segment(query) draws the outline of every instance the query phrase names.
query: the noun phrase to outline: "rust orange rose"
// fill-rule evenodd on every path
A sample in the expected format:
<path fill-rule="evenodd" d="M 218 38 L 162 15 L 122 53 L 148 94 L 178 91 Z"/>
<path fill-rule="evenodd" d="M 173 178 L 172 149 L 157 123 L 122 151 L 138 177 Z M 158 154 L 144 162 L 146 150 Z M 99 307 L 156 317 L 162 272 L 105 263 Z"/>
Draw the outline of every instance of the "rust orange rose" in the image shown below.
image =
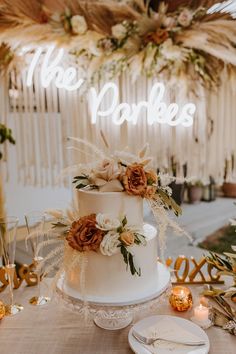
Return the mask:
<path fill-rule="evenodd" d="M 154 43 L 158 45 L 159 45 L 166 41 L 169 37 L 169 35 L 167 31 L 163 29 L 159 29 L 155 32 L 150 32 L 145 36 L 144 41 L 147 45 L 150 42 Z"/>
<path fill-rule="evenodd" d="M 102 240 L 104 236 L 104 231 L 100 230 L 96 227 L 96 215 L 92 213 L 91 215 L 82 217 L 78 220 L 73 222 L 68 234 L 67 239 L 68 243 L 72 248 L 77 250 L 81 252 L 86 251 L 92 251 L 90 250 L 96 251 L 99 247 Z"/>
<path fill-rule="evenodd" d="M 141 196 L 144 197 L 146 191 L 147 185 L 147 178 L 142 164 L 137 164 L 137 163 L 131 165 L 127 167 L 125 174 L 123 178 L 124 187 L 127 193 L 131 195 Z"/>
<path fill-rule="evenodd" d="M 125 231 L 120 234 L 120 239 L 124 245 L 125 244 L 126 246 L 130 246 L 135 243 L 134 242 L 135 238 L 133 233 L 129 231 Z"/>

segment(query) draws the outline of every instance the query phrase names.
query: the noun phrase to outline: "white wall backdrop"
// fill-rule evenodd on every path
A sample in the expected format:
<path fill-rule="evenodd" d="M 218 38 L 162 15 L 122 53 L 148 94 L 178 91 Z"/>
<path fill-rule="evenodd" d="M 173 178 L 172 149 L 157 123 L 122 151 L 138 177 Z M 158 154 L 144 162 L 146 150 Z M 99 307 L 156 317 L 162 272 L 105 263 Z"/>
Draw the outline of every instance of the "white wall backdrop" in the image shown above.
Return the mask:
<path fill-rule="evenodd" d="M 41 187 L 38 185 L 36 186 L 19 183 L 17 176 L 17 153 L 18 145 L 9 147 L 10 150 L 8 156 L 9 157 L 8 164 L 9 177 L 4 186 L 6 211 L 8 215 L 13 215 L 17 216 L 20 220 L 20 225 L 25 225 L 24 215 L 32 211 L 44 211 L 48 209 L 63 209 L 69 208 L 72 200 L 72 188 L 59 187 L 54 186 L 53 188 L 50 186 Z"/>

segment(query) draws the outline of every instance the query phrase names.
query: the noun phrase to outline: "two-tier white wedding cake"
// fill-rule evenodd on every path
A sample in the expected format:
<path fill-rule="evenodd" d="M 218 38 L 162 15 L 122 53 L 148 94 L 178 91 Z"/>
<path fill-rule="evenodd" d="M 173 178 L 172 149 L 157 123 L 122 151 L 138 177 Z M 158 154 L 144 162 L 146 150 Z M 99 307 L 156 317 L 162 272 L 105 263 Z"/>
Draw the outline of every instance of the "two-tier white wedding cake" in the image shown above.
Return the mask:
<path fill-rule="evenodd" d="M 149 149 L 145 146 L 137 156 L 126 152 L 104 153 L 93 148 L 101 158 L 87 166 L 80 166 L 77 174 L 74 178 L 73 182 L 77 190 L 78 207 L 63 214 L 57 212 L 53 214 L 58 220 L 53 223 L 53 230 L 58 233 L 63 241 L 64 260 L 61 270 L 63 274 L 60 286 L 62 291 L 75 299 L 96 303 L 120 305 L 125 304 L 136 304 L 157 297 L 167 287 L 170 277 L 164 266 L 158 263 L 158 243 L 157 230 L 154 226 L 143 223 L 143 200 L 148 199 L 155 217 L 160 211 L 165 214 L 165 209 L 171 209 L 177 214 L 181 211 L 171 197 L 170 188 L 161 186 L 161 181 L 155 170 L 150 167 L 152 160 L 147 154 Z"/>

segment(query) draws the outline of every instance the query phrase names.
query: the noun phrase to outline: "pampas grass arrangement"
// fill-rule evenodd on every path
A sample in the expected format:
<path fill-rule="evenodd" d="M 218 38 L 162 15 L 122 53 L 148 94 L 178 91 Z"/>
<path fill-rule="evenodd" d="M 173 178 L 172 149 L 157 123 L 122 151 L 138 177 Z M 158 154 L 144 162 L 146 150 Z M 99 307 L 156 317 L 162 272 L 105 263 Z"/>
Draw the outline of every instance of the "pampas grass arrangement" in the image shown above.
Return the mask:
<path fill-rule="evenodd" d="M 89 82 L 108 73 L 110 78 L 118 75 L 125 70 L 129 70 L 134 80 L 138 75 L 156 76 L 162 74 L 168 78 L 172 76 L 187 78 L 193 81 L 197 79 L 204 85 L 216 85 L 219 81 L 220 73 L 224 65 L 236 66 L 236 22 L 230 14 L 221 12 L 210 14 L 207 10 L 220 0 L 170 1 L 124 0 L 120 1 L 110 0 L 44 0 L 40 1 L 32 0 L 2 0 L 0 6 L 0 41 L 5 42 L 0 48 L 0 70 L 5 71 L 11 58 L 19 52 L 19 48 L 30 45 L 32 49 L 38 45 L 54 44 L 65 47 L 70 55 L 75 56 L 78 64 L 87 59 Z"/>

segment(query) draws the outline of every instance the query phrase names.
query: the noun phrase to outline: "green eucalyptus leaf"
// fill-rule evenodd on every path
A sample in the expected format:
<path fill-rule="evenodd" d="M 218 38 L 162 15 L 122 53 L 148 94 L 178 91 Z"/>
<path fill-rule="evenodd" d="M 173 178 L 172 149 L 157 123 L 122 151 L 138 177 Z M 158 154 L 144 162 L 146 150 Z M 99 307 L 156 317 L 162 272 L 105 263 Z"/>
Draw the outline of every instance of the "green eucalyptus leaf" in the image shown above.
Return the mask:
<path fill-rule="evenodd" d="M 90 177 L 88 175 L 82 174 L 83 175 L 76 176 L 75 175 L 74 180 L 84 179 L 88 179 Z"/>
<path fill-rule="evenodd" d="M 117 228 L 117 231 L 119 234 L 123 232 L 123 227 L 121 226 Z"/>
<path fill-rule="evenodd" d="M 76 189 L 80 189 L 86 187 L 87 185 L 82 183 L 78 183 L 80 184 L 76 185 Z"/>
<path fill-rule="evenodd" d="M 178 216 L 182 214 L 182 210 L 180 206 L 175 202 L 173 198 L 163 191 L 161 188 L 157 188 L 157 192 L 163 203 L 166 208 L 174 211 L 175 215 Z"/>
<path fill-rule="evenodd" d="M 123 245 L 121 245 L 120 249 L 121 251 L 122 256 L 123 254 L 124 261 L 128 266 L 128 252 L 125 246 Z"/>
<path fill-rule="evenodd" d="M 130 252 L 129 255 L 129 264 L 131 273 L 133 276 L 136 272 L 136 271 L 133 260 L 133 256 Z"/>
<path fill-rule="evenodd" d="M 56 222 L 58 223 L 52 223 L 52 228 L 62 227 L 66 227 L 69 226 L 61 222 Z"/>
<path fill-rule="evenodd" d="M 124 226 L 125 228 L 125 226 L 127 223 L 127 217 L 125 216 L 122 221 L 123 228 Z"/>

